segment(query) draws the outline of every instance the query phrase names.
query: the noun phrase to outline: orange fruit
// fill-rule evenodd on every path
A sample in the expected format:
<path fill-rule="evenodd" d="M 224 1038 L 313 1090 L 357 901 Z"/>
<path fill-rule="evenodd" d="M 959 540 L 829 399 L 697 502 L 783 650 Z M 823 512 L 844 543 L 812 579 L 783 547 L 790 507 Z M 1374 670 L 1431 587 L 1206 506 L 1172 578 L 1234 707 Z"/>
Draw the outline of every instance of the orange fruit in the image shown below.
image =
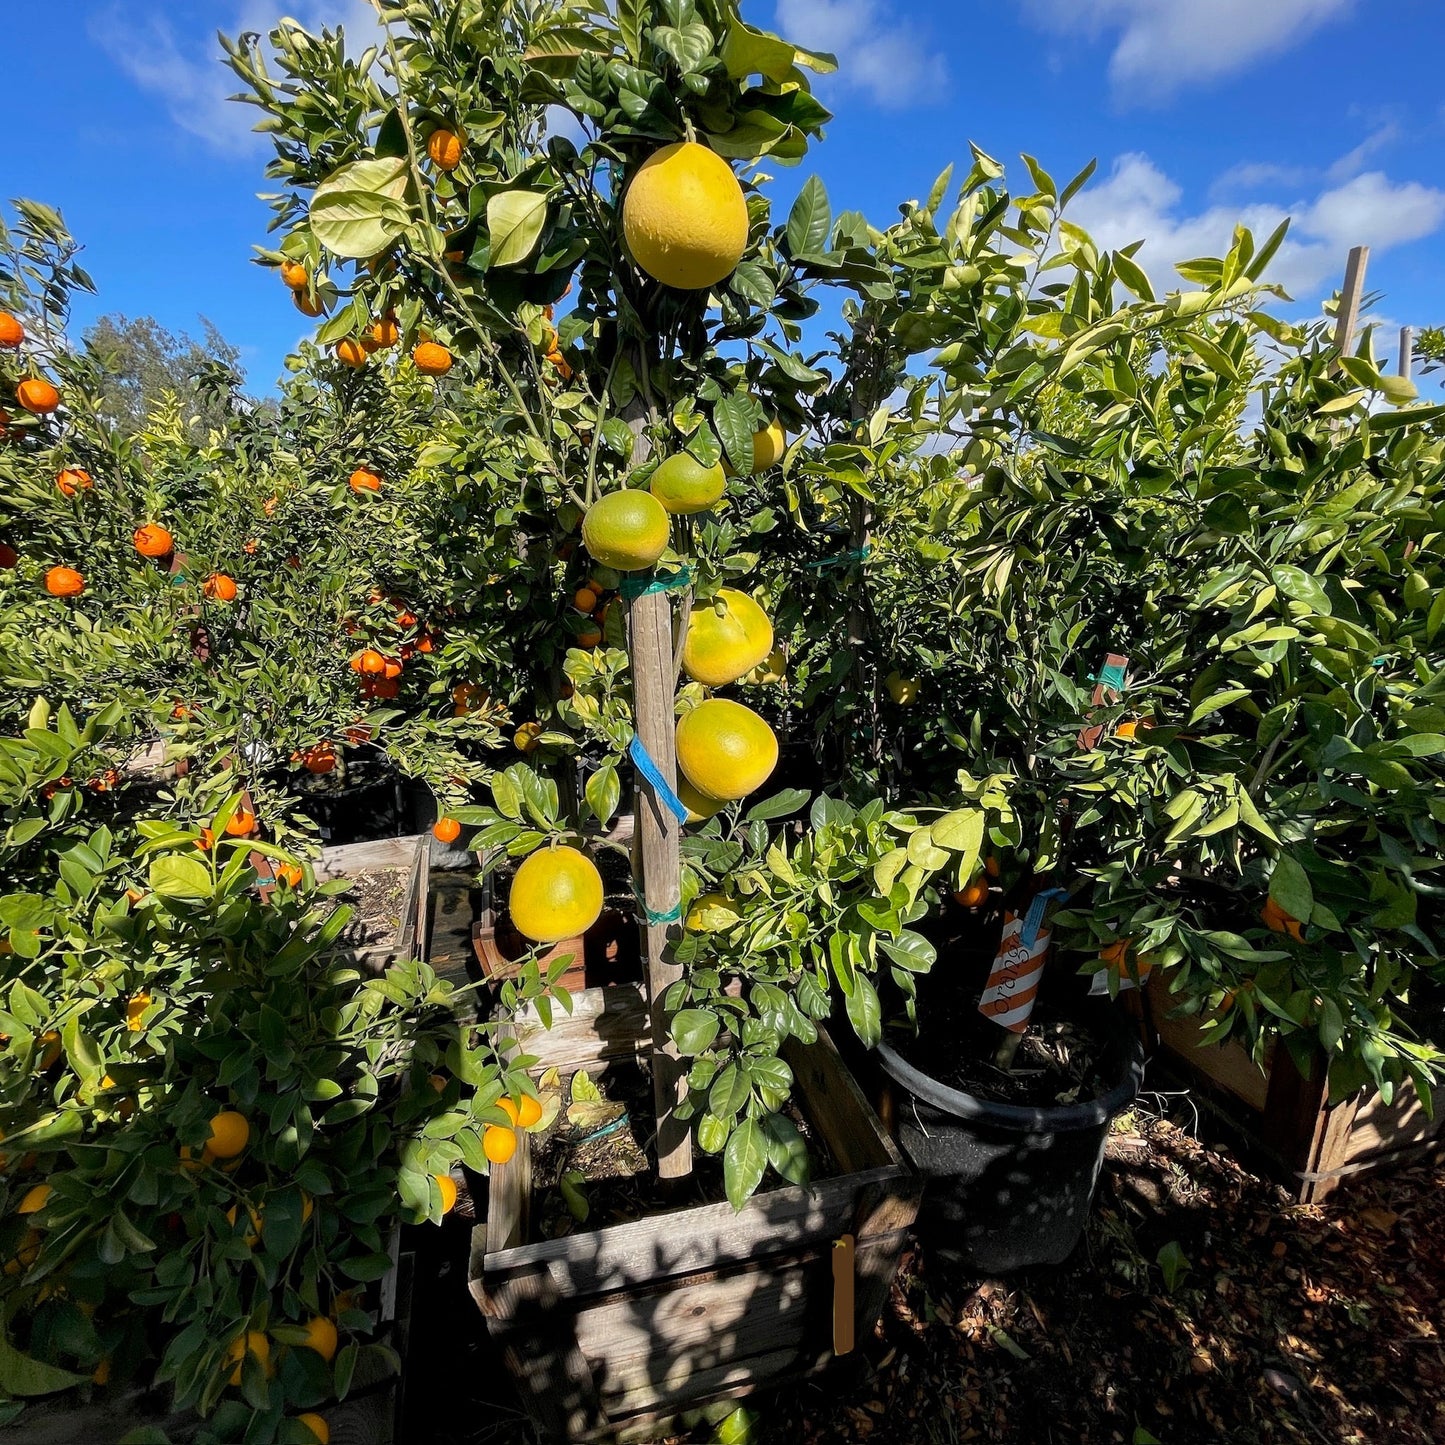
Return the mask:
<path fill-rule="evenodd" d="M 249 1331 L 229 1344 L 224 1359 L 225 1364 L 234 1366 L 229 1375 L 228 1383 L 233 1386 L 241 1385 L 244 1362 L 247 1354 L 258 1360 L 268 1378 L 272 1373 L 269 1359 L 270 1353 L 270 1342 L 264 1333 L 257 1331 Z"/>
<path fill-rule="evenodd" d="M 229 575 L 222 573 L 214 573 L 205 579 L 202 585 L 203 596 L 209 599 L 228 603 L 235 600 L 237 593 L 237 584 Z"/>
<path fill-rule="evenodd" d="M 174 540 L 169 531 L 158 524 L 148 523 L 136 529 L 133 540 L 136 551 L 143 557 L 157 559 L 167 557 L 174 550 Z"/>
<path fill-rule="evenodd" d="M 432 832 L 438 841 L 448 845 L 457 841 L 461 834 L 462 826 L 455 818 L 443 817 L 433 825 Z"/>
<path fill-rule="evenodd" d="M 536 722 L 527 722 L 517 729 L 513 739 L 515 747 L 525 754 L 530 753 L 538 748 L 540 736 L 543 730 L 542 725 Z"/>
<path fill-rule="evenodd" d="M 768 723 L 752 709 L 728 699 L 711 698 L 698 705 L 678 722 L 675 735 L 678 765 L 694 787 L 707 796 L 728 801 L 740 799 L 762 785 L 774 771 L 779 753 L 777 738 Z"/>
<path fill-rule="evenodd" d="M 333 745 L 328 741 L 324 741 L 305 750 L 301 755 L 301 760 L 308 771 L 316 775 L 325 775 L 333 771 L 336 765 L 337 759 Z"/>
<path fill-rule="evenodd" d="M 297 1423 L 305 1426 L 311 1433 L 319 1445 L 330 1445 L 330 1430 L 325 1418 L 313 1412 L 306 1412 L 294 1418 Z"/>
<path fill-rule="evenodd" d="M 365 649 L 359 656 L 357 660 L 360 672 L 369 676 L 379 676 L 385 671 L 386 659 L 378 652 L 373 649 Z"/>
<path fill-rule="evenodd" d="M 282 864 L 277 866 L 276 877 L 293 889 L 299 888 L 304 878 L 304 872 L 301 866 L 293 864 Z"/>
<path fill-rule="evenodd" d="M 21 345 L 25 338 L 25 332 L 22 324 L 14 315 L 7 312 L 0 312 L 0 347 L 13 349 Z"/>
<path fill-rule="evenodd" d="M 441 1199 L 441 1212 L 444 1216 L 455 1206 L 458 1192 L 456 1183 L 449 1174 L 431 1175 L 437 1186 Z"/>
<path fill-rule="evenodd" d="M 59 1034 L 54 1030 L 45 1030 L 36 1041 L 40 1045 L 39 1066 L 40 1070 L 49 1070 L 60 1060 L 62 1046 Z"/>
<path fill-rule="evenodd" d="M 513 1129 L 490 1124 L 485 1130 L 483 1136 L 483 1152 L 488 1161 L 495 1165 L 504 1165 L 514 1156 L 517 1145 L 517 1136 Z"/>
<path fill-rule="evenodd" d="M 371 330 L 371 337 L 377 348 L 388 348 L 398 343 L 400 333 L 396 319 L 393 315 L 389 314 L 373 323 Z"/>
<path fill-rule="evenodd" d="M 44 1209 L 53 1192 L 52 1187 L 46 1183 L 41 1183 L 30 1188 L 22 1198 L 16 1209 L 16 1213 L 22 1215 L 34 1214 Z"/>
<path fill-rule="evenodd" d="M 531 1095 L 524 1095 L 518 1105 L 517 1123 L 526 1130 L 539 1122 L 542 1117 L 543 1110 L 539 1101 Z"/>
<path fill-rule="evenodd" d="M 590 650 L 600 645 L 604 635 L 600 629 L 594 626 L 585 629 L 576 635 L 575 642 L 579 647 Z"/>
<path fill-rule="evenodd" d="M 383 676 L 385 680 L 391 681 L 399 678 L 403 671 L 403 666 L 400 660 L 396 658 L 385 658 L 383 664 Z"/>
<path fill-rule="evenodd" d="M 88 472 L 79 468 L 66 468 L 57 475 L 57 487 L 61 494 L 69 498 L 75 497 L 78 491 L 92 489 L 94 485 L 93 480 Z"/>
<path fill-rule="evenodd" d="M 242 805 L 225 825 L 227 834 L 236 837 L 246 837 L 255 831 L 256 819 L 254 812 Z"/>
<path fill-rule="evenodd" d="M 303 1347 L 314 1351 L 329 1364 L 336 1355 L 339 1341 L 336 1323 L 325 1316 L 314 1316 L 303 1325 L 308 1337 Z"/>
<path fill-rule="evenodd" d="M 309 285 L 310 275 L 305 265 L 296 261 L 286 260 L 281 263 L 280 270 L 280 276 L 286 286 L 293 291 L 301 291 Z"/>
<path fill-rule="evenodd" d="M 25 409 L 36 415 L 44 415 L 55 411 L 60 403 L 60 393 L 48 380 L 37 378 L 27 378 L 17 386 L 16 397 L 19 404 Z"/>
<path fill-rule="evenodd" d="M 247 1211 L 249 1227 L 244 1236 L 247 1247 L 253 1249 L 260 1240 L 264 1229 L 264 1222 L 261 1210 L 247 1203 Z M 234 1230 L 237 1218 L 237 1206 L 233 1204 L 225 1211 L 225 1217 L 230 1227 Z"/>
<path fill-rule="evenodd" d="M 980 872 L 964 888 L 956 892 L 954 897 L 961 906 L 970 909 L 980 908 L 987 900 L 989 895 L 989 887 L 987 875 Z"/>
<path fill-rule="evenodd" d="M 377 474 L 366 468 L 357 468 L 349 477 L 348 484 L 353 492 L 359 493 L 365 491 L 375 492 L 381 490 L 382 480 Z"/>
<path fill-rule="evenodd" d="M 56 597 L 67 598 L 80 595 L 85 589 L 85 580 L 80 572 L 65 566 L 50 567 L 45 576 L 45 586 L 48 593 Z"/>
<path fill-rule="evenodd" d="M 210 1120 L 210 1132 L 204 1149 L 211 1155 L 221 1159 L 235 1158 L 244 1151 L 250 1136 L 250 1126 L 245 1116 L 234 1110 L 223 1110 Z"/>
<path fill-rule="evenodd" d="M 1274 932 L 1284 934 L 1298 942 L 1304 942 L 1304 937 L 1301 922 L 1282 908 L 1273 898 L 1268 898 L 1259 915 L 1261 921 Z"/>
<path fill-rule="evenodd" d="M 1117 725 L 1115 732 L 1116 737 L 1125 741 L 1131 741 L 1135 739 L 1138 727 L 1137 720 L 1126 720 Z"/>
<path fill-rule="evenodd" d="M 509 908 L 513 925 L 529 941 L 551 944 L 586 932 L 601 914 L 604 895 L 602 879 L 593 861 L 574 847 L 561 846 L 535 851 L 518 866 L 509 892 Z"/>
<path fill-rule="evenodd" d="M 652 567 L 667 548 L 670 538 L 670 517 L 663 505 L 651 493 L 633 488 L 623 488 L 603 496 L 588 509 L 583 522 L 583 540 L 594 560 L 620 571 L 636 571 Z"/>
<path fill-rule="evenodd" d="M 427 155 L 441 171 L 448 172 L 455 170 L 460 163 L 463 151 L 463 140 L 454 132 L 445 128 L 439 128 L 432 133 L 427 142 Z"/>
<path fill-rule="evenodd" d="M 585 614 L 591 614 L 599 603 L 599 595 L 588 587 L 583 587 L 574 594 L 572 606 L 578 611 Z"/>
<path fill-rule="evenodd" d="M 447 348 L 435 342 L 423 342 L 414 348 L 412 355 L 413 362 L 419 372 L 429 376 L 441 376 L 449 372 L 453 364 L 453 356 Z"/>
<path fill-rule="evenodd" d="M 143 1017 L 153 1002 L 152 996 L 144 992 L 139 992 L 131 997 L 127 1003 L 126 1014 L 127 1030 L 134 1032 L 142 1031 L 144 1027 Z"/>
<path fill-rule="evenodd" d="M 666 286 L 686 291 L 710 288 L 732 273 L 746 249 L 750 224 L 745 193 L 727 161 L 705 146 L 689 140 L 666 146 L 653 153 L 630 180 L 622 205 L 623 230 L 629 251 L 643 271 Z"/>
<path fill-rule="evenodd" d="M 350 368 L 357 369 L 365 365 L 368 354 L 363 342 L 355 338 L 345 338 L 335 345 L 334 350 L 337 359 Z"/>
<path fill-rule="evenodd" d="M 325 309 L 320 299 L 311 295 L 307 289 L 298 289 L 293 291 L 293 298 L 295 306 L 306 316 L 313 319 L 322 315 Z"/>
<path fill-rule="evenodd" d="M 209 827 L 202 827 L 199 837 L 196 841 L 196 847 L 201 851 L 209 851 L 214 847 L 215 835 Z"/>

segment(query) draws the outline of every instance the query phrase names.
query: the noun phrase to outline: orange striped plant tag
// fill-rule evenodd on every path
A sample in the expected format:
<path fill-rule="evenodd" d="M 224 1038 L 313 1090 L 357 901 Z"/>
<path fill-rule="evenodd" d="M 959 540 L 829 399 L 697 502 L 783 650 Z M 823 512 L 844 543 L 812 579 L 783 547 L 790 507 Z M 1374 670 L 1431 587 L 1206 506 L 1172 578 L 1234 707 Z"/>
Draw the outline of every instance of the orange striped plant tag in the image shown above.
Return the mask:
<path fill-rule="evenodd" d="M 1040 928 L 1035 931 L 1030 942 L 1025 942 L 1025 919 L 1015 914 L 1007 914 L 999 949 L 993 964 L 987 986 L 980 1001 L 980 1012 L 1007 1031 L 1021 1033 L 1026 1029 L 1035 1003 L 1050 944 L 1050 930 Z"/>

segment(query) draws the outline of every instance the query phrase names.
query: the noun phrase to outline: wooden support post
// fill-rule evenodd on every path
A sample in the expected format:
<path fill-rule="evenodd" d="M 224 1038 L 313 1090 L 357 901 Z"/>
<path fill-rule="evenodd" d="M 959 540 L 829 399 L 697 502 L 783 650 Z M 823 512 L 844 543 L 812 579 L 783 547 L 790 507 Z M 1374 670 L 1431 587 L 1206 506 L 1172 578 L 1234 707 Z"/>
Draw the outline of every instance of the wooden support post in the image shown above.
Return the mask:
<path fill-rule="evenodd" d="M 1413 327 L 1405 326 L 1400 329 L 1399 342 L 1398 375 L 1406 380 L 1412 379 L 1413 363 Z"/>
<path fill-rule="evenodd" d="M 646 976 L 652 1043 L 652 1066 L 657 1130 L 656 1149 L 659 1178 L 665 1181 L 686 1178 L 692 1171 L 691 1134 L 687 1123 L 675 1115 L 685 1087 L 685 1068 L 670 1038 L 670 1017 L 662 1005 L 666 990 L 683 977 L 683 969 L 672 959 L 672 950 L 682 931 L 680 921 L 652 922 L 650 918 L 668 918 L 680 907 L 680 823 L 647 780 L 638 773 L 635 784 L 634 868 L 644 906 L 651 917 L 645 921 Z M 677 777 L 675 747 L 675 676 L 673 654 L 672 604 L 667 592 L 652 592 L 628 602 L 628 624 L 636 733 L 664 781 L 675 790 Z M 647 460 L 650 449 L 642 406 L 637 402 L 625 414 L 637 440 L 632 459 L 636 466 Z"/>
<path fill-rule="evenodd" d="M 1335 347 L 1340 356 L 1350 355 L 1357 327 L 1370 249 L 1365 246 L 1356 246 L 1349 253 L 1337 317 Z"/>

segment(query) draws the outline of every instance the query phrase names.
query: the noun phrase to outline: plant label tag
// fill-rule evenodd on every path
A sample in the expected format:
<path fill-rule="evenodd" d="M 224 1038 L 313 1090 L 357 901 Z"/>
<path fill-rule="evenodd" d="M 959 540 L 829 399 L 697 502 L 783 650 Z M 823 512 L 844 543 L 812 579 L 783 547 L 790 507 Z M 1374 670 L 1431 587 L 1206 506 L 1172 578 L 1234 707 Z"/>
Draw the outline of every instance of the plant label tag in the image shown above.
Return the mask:
<path fill-rule="evenodd" d="M 1092 707 L 1097 707 L 1114 705 L 1121 701 L 1127 688 L 1127 677 L 1129 660 L 1125 655 L 1107 654 L 1105 665 L 1096 678 L 1092 699 Z M 1077 743 L 1080 751 L 1091 751 L 1097 747 L 1103 735 L 1104 725 L 1089 724 L 1078 733 Z"/>
<path fill-rule="evenodd" d="M 1008 913 L 998 951 L 979 1005 L 980 1012 L 1004 1029 L 1018 1034 L 1025 1031 L 1032 1013 L 1051 942 L 1051 930 L 1035 925 L 1026 936 L 1024 918 L 1014 913 Z"/>

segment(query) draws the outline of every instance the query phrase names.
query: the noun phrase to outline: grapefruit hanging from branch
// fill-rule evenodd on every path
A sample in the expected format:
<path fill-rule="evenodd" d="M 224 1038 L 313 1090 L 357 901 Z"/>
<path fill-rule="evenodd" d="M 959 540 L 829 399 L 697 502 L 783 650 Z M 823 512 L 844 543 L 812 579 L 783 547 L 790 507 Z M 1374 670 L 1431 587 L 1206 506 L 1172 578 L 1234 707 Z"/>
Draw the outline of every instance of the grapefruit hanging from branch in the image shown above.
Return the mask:
<path fill-rule="evenodd" d="M 728 163 L 704 145 L 688 140 L 664 147 L 646 160 L 629 184 L 623 203 L 623 229 L 628 248 L 642 270 L 661 284 L 681 290 L 706 290 L 729 276 L 741 260 L 748 241 L 749 215 L 742 188 Z"/>

